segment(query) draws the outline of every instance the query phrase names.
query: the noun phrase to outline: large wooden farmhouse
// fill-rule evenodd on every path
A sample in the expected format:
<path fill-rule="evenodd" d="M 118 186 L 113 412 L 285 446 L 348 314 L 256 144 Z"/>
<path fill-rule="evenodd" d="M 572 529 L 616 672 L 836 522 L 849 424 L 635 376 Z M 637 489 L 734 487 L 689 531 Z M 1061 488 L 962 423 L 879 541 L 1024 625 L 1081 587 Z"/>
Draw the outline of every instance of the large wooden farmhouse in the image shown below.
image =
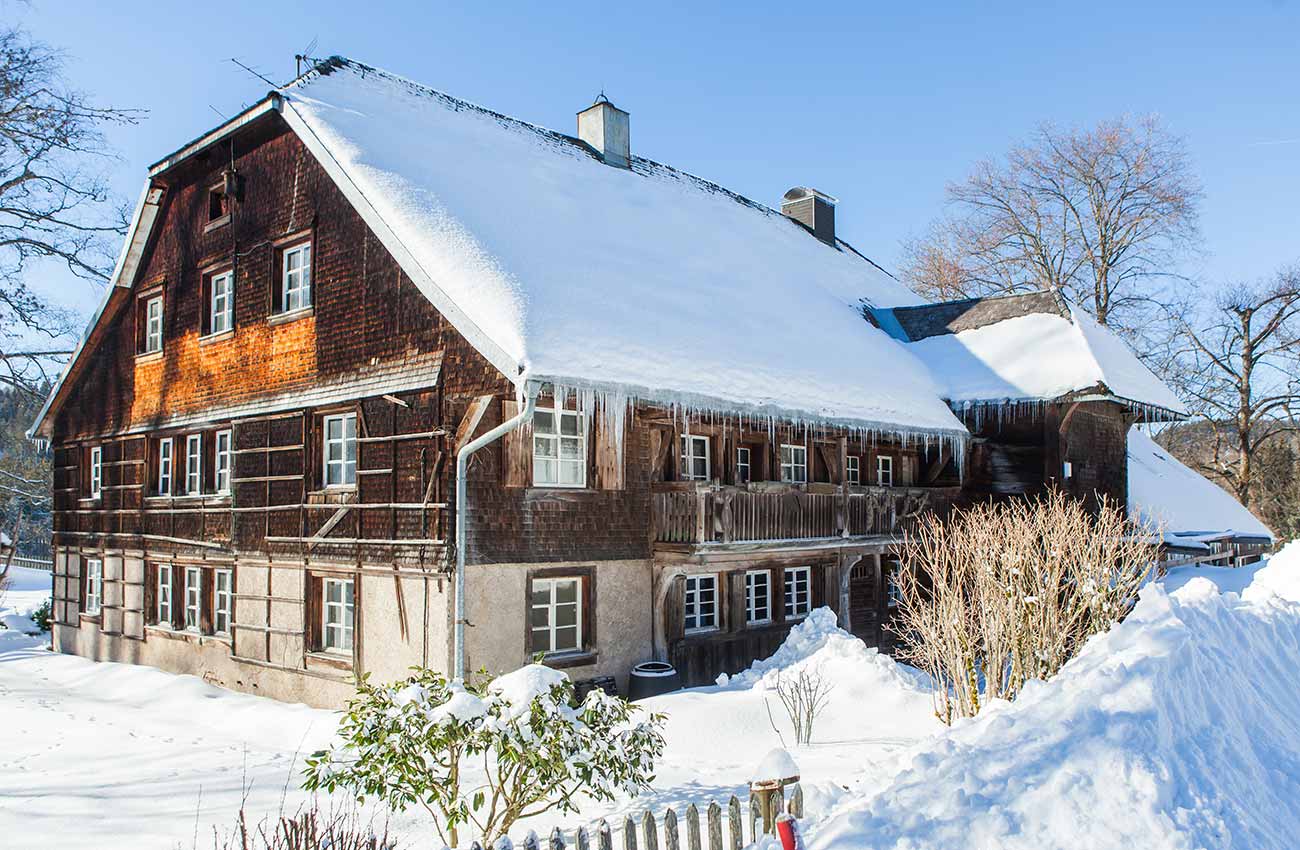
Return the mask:
<path fill-rule="evenodd" d="M 836 234 L 834 198 L 810 189 L 791 189 L 778 211 L 631 152 L 628 114 L 603 99 L 579 113 L 574 136 L 523 123 L 348 60 L 333 58 L 152 166 L 106 300 L 32 432 L 52 443 L 55 457 L 55 649 L 195 674 L 228 687 L 324 706 L 342 702 L 356 674 L 397 678 L 413 665 L 511 670 L 538 653 L 579 680 L 626 676 L 638 661 L 669 660 L 694 684 L 737 670 L 776 647 L 794 622 L 822 604 L 871 645 L 886 642 L 892 548 L 916 515 L 976 499 L 1031 494 L 1052 483 L 1086 498 L 1128 499 L 1127 437 L 1132 424 L 1183 416 L 1183 405 L 1110 333 L 1051 293 L 927 305 Z"/>

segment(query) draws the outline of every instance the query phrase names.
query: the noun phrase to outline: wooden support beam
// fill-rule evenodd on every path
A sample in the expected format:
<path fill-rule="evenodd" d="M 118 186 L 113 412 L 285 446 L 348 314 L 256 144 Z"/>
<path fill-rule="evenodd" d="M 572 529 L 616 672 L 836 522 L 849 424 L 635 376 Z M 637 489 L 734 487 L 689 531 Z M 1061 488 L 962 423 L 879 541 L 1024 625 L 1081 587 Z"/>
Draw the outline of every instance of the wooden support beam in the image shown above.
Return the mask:
<path fill-rule="evenodd" d="M 474 399 L 458 426 L 455 437 L 455 451 L 459 452 L 463 447 L 471 441 L 477 429 L 490 406 L 493 399 L 493 395 L 482 395 Z"/>

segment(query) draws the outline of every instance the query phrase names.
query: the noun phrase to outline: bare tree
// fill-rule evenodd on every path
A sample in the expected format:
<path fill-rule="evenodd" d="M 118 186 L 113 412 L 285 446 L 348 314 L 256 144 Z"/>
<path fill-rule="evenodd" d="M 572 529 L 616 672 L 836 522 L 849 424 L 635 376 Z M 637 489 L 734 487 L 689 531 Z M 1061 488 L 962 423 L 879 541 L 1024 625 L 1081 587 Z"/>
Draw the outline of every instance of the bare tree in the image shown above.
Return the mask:
<path fill-rule="evenodd" d="M 815 722 L 827 705 L 833 684 L 819 668 L 802 667 L 795 671 L 781 671 L 776 677 L 775 688 L 792 726 L 797 745 L 809 745 Z M 780 738 L 780 733 L 772 720 L 769 708 L 769 720 Z"/>
<path fill-rule="evenodd" d="M 102 282 L 111 272 L 117 244 L 126 227 L 125 209 L 112 200 L 103 171 L 109 155 L 101 129 L 110 124 L 134 123 L 140 112 L 94 106 L 88 96 L 69 87 L 64 79 L 61 54 L 14 27 L 0 29 L 0 365 L 0 383 L 34 395 L 53 367 L 71 353 L 68 343 L 76 318 L 30 289 L 26 274 L 34 261 L 52 261 L 61 264 L 77 278 Z"/>
<path fill-rule="evenodd" d="M 1181 325 L 1177 380 L 1182 392 L 1209 426 L 1210 439 L 1193 452 L 1179 451 L 1181 458 L 1223 484 L 1244 504 L 1257 510 L 1258 457 L 1282 436 L 1300 431 L 1297 416 L 1300 412 L 1300 270 L 1280 271 L 1273 280 L 1263 284 L 1234 286 L 1221 295 L 1209 317 L 1197 324 L 1184 320 Z"/>
<path fill-rule="evenodd" d="M 1090 130 L 1064 130 L 1045 124 L 1025 143 L 1013 147 L 1001 161 L 982 161 L 964 181 L 948 186 L 949 211 L 924 237 L 905 244 L 904 276 L 923 295 L 946 299 L 1056 288 L 1103 323 L 1125 330 L 1138 329 L 1152 303 L 1166 304 L 1176 299 L 1174 264 L 1198 242 L 1197 206 L 1201 193 L 1181 141 L 1154 117 L 1105 121 Z"/>

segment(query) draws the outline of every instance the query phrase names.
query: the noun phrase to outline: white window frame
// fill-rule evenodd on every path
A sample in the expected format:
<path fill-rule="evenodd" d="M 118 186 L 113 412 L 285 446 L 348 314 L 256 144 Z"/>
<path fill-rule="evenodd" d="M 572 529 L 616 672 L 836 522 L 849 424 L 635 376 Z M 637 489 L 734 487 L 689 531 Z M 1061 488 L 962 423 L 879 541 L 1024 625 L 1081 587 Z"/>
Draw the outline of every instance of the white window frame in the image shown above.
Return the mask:
<path fill-rule="evenodd" d="M 583 608 L 584 579 L 580 576 L 532 579 L 529 600 L 529 626 L 531 630 L 533 648 L 538 646 L 536 637 L 539 632 L 545 633 L 549 649 L 544 651 L 547 656 L 581 653 L 585 647 Z M 574 605 L 574 625 L 557 625 L 557 613 L 560 606 Z M 574 629 L 575 641 L 574 646 L 557 647 L 556 634 L 560 629 Z M 574 585 L 574 602 L 557 602 L 558 588 L 563 585 Z M 548 611 L 546 625 L 538 626 L 533 624 L 533 612 L 540 609 Z M 536 594 L 543 589 L 548 593 L 547 603 L 539 605 L 536 601 Z"/>
<path fill-rule="evenodd" d="M 103 559 L 94 558 L 86 560 L 86 590 L 85 603 L 83 607 L 83 613 L 90 615 L 97 615 L 102 611 L 103 595 Z"/>
<path fill-rule="evenodd" d="M 780 447 L 781 481 L 785 483 L 807 484 L 807 446 L 796 444 L 782 444 Z M 791 451 L 787 460 L 787 449 Z"/>
<path fill-rule="evenodd" d="M 331 653 L 352 655 L 355 645 L 355 580 L 325 577 L 321 581 L 322 602 L 321 613 L 321 643 L 323 651 Z M 339 590 L 337 599 L 331 599 L 331 592 L 335 589 Z"/>
<path fill-rule="evenodd" d="M 172 495 L 174 453 L 173 452 L 173 437 L 166 437 L 159 440 L 158 455 L 158 474 L 157 489 L 158 495 Z"/>
<path fill-rule="evenodd" d="M 849 485 L 860 485 L 861 481 L 860 468 L 860 458 L 856 455 L 846 455 L 846 480 Z"/>
<path fill-rule="evenodd" d="M 533 484 L 537 486 L 580 489 L 586 487 L 587 465 L 587 428 L 586 417 L 582 411 L 564 409 L 557 406 L 537 408 L 533 421 Z M 539 427 L 539 414 L 551 414 L 553 426 L 549 431 Z M 563 433 L 563 420 L 577 420 L 576 435 Z M 577 457 L 564 457 L 562 449 L 566 444 L 571 446 L 576 442 L 579 449 Z M 571 480 L 565 481 L 564 469 L 569 471 Z"/>
<path fill-rule="evenodd" d="M 157 578 L 156 619 L 158 624 L 169 628 L 173 627 L 173 581 L 172 566 L 168 564 L 156 564 Z"/>
<path fill-rule="evenodd" d="M 719 578 L 717 574 L 716 573 L 685 575 L 683 621 L 686 634 L 696 634 L 715 631 L 719 628 Z M 706 614 L 701 597 L 706 588 L 711 594 L 711 599 L 707 604 L 709 608 Z"/>
<path fill-rule="evenodd" d="M 801 619 L 807 616 L 811 612 L 812 594 L 812 575 L 810 565 L 784 568 L 783 579 L 784 615 L 786 620 Z"/>
<path fill-rule="evenodd" d="M 209 281 L 209 335 L 215 335 L 234 330 L 234 286 L 233 269 L 211 274 Z"/>
<path fill-rule="evenodd" d="M 289 313 L 310 308 L 312 304 L 312 243 L 308 241 L 287 247 L 282 251 L 281 266 L 281 312 Z M 293 257 L 299 258 L 300 264 L 297 268 L 290 269 L 290 262 Z"/>
<path fill-rule="evenodd" d="M 202 462 L 203 458 L 202 439 L 202 433 L 186 435 L 185 452 L 185 468 L 184 489 L 186 495 L 198 495 L 202 493 Z"/>
<path fill-rule="evenodd" d="M 90 479 L 89 498 L 94 499 L 100 499 L 102 495 L 102 447 L 96 446 L 90 449 L 89 467 Z"/>
<path fill-rule="evenodd" d="M 233 464 L 233 435 L 230 429 L 219 431 L 215 434 L 214 457 L 214 475 L 215 493 L 228 496 L 231 492 L 231 483 Z"/>
<path fill-rule="evenodd" d="M 156 295 L 147 299 L 145 305 L 146 326 L 145 335 L 144 354 L 150 354 L 162 351 L 163 343 L 163 295 Z"/>
<path fill-rule="evenodd" d="M 1062 469 L 1063 475 L 1063 480 L 1067 481 L 1073 479 L 1073 464 L 1069 461 L 1063 461 Z"/>
<path fill-rule="evenodd" d="M 893 457 L 889 455 L 879 455 L 877 458 L 877 485 L 883 487 L 890 487 L 894 486 L 894 472 Z"/>
<path fill-rule="evenodd" d="M 681 437 L 680 468 L 680 480 L 695 481 L 706 481 L 711 480 L 711 465 L 710 438 L 706 436 L 683 433 Z M 703 460 L 704 464 L 703 474 L 696 474 L 695 465 L 698 460 Z"/>
<path fill-rule="evenodd" d="M 202 627 L 202 569 L 198 567 L 184 567 L 183 596 L 183 623 L 185 631 L 200 632 Z"/>
<path fill-rule="evenodd" d="M 322 463 L 323 481 L 326 488 L 335 489 L 348 489 L 356 487 L 357 447 L 357 414 L 353 412 L 326 415 L 322 419 Z M 333 421 L 341 423 L 340 437 L 334 438 L 329 437 L 330 425 Z M 337 458 L 331 457 L 331 451 L 338 446 L 339 454 Z M 332 480 L 332 469 L 338 470 L 338 481 Z M 349 424 L 351 428 L 352 434 L 350 441 L 347 435 Z M 349 443 L 351 450 L 351 455 L 349 460 Z"/>
<path fill-rule="evenodd" d="M 751 451 L 748 447 L 741 446 L 737 448 L 736 467 L 736 484 L 749 483 L 752 479 Z"/>
<path fill-rule="evenodd" d="M 233 570 L 227 569 L 219 569 L 213 571 L 213 633 L 220 635 L 230 635 L 232 631 L 234 592 L 234 577 Z"/>
<path fill-rule="evenodd" d="M 896 608 L 901 600 L 901 594 L 898 583 L 897 578 L 898 571 L 902 568 L 898 562 L 886 562 L 885 576 L 886 586 L 886 595 L 887 607 L 891 609 Z"/>
<path fill-rule="evenodd" d="M 772 623 L 772 591 L 771 572 L 767 570 L 748 570 L 745 575 L 745 590 L 746 624 L 751 626 Z M 765 599 L 763 610 L 759 611 L 757 586 L 761 583 L 766 588 Z"/>

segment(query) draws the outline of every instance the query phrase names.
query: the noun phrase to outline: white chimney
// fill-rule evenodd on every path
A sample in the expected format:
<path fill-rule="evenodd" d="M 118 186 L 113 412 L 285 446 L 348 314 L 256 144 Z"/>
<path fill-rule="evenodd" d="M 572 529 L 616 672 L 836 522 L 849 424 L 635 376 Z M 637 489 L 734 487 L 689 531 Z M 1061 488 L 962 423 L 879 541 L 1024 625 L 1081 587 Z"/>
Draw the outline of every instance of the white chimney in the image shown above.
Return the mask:
<path fill-rule="evenodd" d="M 630 147 L 629 114 L 613 105 L 602 92 L 590 107 L 578 113 L 578 137 L 597 151 L 607 165 L 623 168 L 630 168 Z"/>

